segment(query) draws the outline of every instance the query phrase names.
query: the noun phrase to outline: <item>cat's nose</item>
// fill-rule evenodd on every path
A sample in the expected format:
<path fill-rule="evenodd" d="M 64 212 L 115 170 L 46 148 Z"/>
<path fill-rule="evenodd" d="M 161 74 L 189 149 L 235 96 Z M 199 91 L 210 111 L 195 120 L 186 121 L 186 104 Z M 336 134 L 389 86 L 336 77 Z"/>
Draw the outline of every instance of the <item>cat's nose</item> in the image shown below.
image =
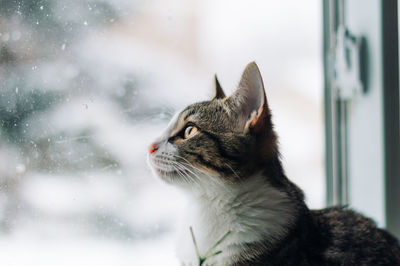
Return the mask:
<path fill-rule="evenodd" d="M 159 147 L 157 143 L 154 143 L 150 145 L 149 149 L 149 153 L 151 154 L 158 150 Z"/>

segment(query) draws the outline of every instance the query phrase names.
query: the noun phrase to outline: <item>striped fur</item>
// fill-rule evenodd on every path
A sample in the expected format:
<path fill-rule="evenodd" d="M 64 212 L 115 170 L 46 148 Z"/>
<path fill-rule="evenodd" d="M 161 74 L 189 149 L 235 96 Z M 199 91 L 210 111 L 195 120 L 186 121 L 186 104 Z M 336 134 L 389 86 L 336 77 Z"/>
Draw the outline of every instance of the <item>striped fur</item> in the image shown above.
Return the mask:
<path fill-rule="evenodd" d="M 219 247 L 222 253 L 206 261 L 206 265 L 400 265 L 400 247 L 398 241 L 386 231 L 377 228 L 372 221 L 352 211 L 340 208 L 330 208 L 319 211 L 310 211 L 305 204 L 302 191 L 286 178 L 279 155 L 276 135 L 274 131 L 271 116 L 260 73 L 255 63 L 250 63 L 246 68 L 236 91 L 231 96 L 226 97 L 217 79 L 215 97 L 209 101 L 192 104 L 176 115 L 160 138 L 150 148 L 149 163 L 155 174 L 168 183 L 181 187 L 188 195 L 189 203 L 178 246 L 178 256 L 184 265 L 199 265 L 188 227 L 193 227 L 201 255 L 228 231 L 232 232 Z"/>

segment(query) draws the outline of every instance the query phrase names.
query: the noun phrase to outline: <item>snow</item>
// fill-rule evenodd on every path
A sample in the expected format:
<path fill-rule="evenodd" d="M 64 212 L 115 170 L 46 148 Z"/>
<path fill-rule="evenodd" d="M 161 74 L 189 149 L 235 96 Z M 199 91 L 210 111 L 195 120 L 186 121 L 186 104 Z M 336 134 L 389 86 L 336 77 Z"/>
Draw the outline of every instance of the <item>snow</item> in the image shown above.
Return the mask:
<path fill-rule="evenodd" d="M 185 198 L 180 192 L 152 176 L 146 164 L 147 147 L 166 125 L 173 113 L 188 104 L 209 98 L 212 94 L 213 76 L 216 72 L 226 92 L 232 92 L 245 65 L 254 59 L 259 64 L 266 86 L 267 93 L 278 133 L 287 175 L 304 189 L 310 206 L 317 209 L 325 205 L 322 104 L 321 21 L 321 3 L 316 0 L 306 6 L 295 0 L 242 2 L 226 0 L 213 0 L 186 2 L 176 0 L 158 1 L 134 1 L 106 0 L 115 13 L 101 13 L 95 1 L 59 1 L 52 6 L 37 6 L 41 13 L 48 13 L 53 6 L 53 15 L 70 31 L 80 32 L 73 36 L 43 39 L 38 42 L 31 41 L 32 36 L 41 36 L 23 25 L 17 28 L 14 19 L 4 27 L 0 19 L 0 39 L 5 43 L 15 42 L 13 48 L 23 60 L 18 61 L 21 72 L 15 72 L 14 66 L 5 66 L 12 75 L 5 76 L 1 86 L 9 86 L 13 95 L 4 106 L 0 97 L 0 110 L 18 107 L 17 100 L 35 89 L 41 99 L 23 106 L 50 105 L 17 122 L 23 131 L 23 137 L 17 144 L 6 141 L 0 142 L 0 265 L 38 265 L 42 266 L 65 265 L 147 265 L 179 265 L 174 255 L 174 243 L 180 214 L 185 204 Z M 34 18 L 33 23 L 41 24 L 36 30 L 49 26 L 45 20 Z M 41 54 L 37 51 L 43 45 L 51 54 Z M 98 20 L 100 14 L 105 17 L 106 24 L 99 24 Z M 7 137 L 0 126 L 0 140 Z M 47 93 L 58 96 L 47 98 Z"/>
<path fill-rule="evenodd" d="M 92 239 L 60 239 L 56 241 L 53 239 L 44 241 L 43 239 L 32 239 L 27 240 L 26 237 L 15 237 L 15 238 L 0 239 L 0 260 L 4 266 L 49 265 L 67 266 L 76 265 L 116 266 L 149 265 L 155 265 L 175 266 L 179 264 L 173 253 L 171 237 L 165 237 L 138 243 L 124 243 Z"/>

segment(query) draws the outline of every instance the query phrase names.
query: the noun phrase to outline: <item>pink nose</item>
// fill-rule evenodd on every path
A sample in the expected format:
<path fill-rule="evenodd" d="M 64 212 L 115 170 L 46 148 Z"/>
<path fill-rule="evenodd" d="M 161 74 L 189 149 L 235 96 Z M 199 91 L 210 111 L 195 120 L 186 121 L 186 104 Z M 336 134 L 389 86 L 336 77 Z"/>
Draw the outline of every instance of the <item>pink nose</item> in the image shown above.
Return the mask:
<path fill-rule="evenodd" d="M 152 144 L 149 148 L 149 153 L 151 154 L 158 150 L 158 145 L 156 144 Z"/>

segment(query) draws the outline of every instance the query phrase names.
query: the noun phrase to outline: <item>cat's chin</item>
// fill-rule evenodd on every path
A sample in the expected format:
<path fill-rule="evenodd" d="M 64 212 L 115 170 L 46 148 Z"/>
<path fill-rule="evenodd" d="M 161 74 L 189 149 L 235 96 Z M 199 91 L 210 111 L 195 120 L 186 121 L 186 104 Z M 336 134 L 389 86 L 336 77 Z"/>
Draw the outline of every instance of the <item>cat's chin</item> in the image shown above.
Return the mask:
<path fill-rule="evenodd" d="M 167 171 L 154 166 L 153 165 L 152 169 L 155 176 L 159 178 L 165 182 L 169 184 L 175 184 L 184 182 L 184 176 L 187 176 L 188 172 L 184 170 L 175 170 Z"/>
<path fill-rule="evenodd" d="M 154 160 L 155 159 L 150 156 L 148 156 L 148 158 L 147 162 L 154 175 L 158 178 L 159 178 L 165 182 L 171 184 L 177 184 L 185 182 L 187 182 L 189 178 L 187 177 L 191 174 L 188 170 L 184 169 L 171 168 L 165 169 L 164 167 L 160 167 Z"/>
<path fill-rule="evenodd" d="M 177 170 L 167 171 L 162 169 L 156 168 L 154 170 L 158 176 L 162 178 L 167 177 L 179 178 L 179 177 L 183 175 L 187 175 L 188 173 L 187 171 L 183 170 Z"/>

